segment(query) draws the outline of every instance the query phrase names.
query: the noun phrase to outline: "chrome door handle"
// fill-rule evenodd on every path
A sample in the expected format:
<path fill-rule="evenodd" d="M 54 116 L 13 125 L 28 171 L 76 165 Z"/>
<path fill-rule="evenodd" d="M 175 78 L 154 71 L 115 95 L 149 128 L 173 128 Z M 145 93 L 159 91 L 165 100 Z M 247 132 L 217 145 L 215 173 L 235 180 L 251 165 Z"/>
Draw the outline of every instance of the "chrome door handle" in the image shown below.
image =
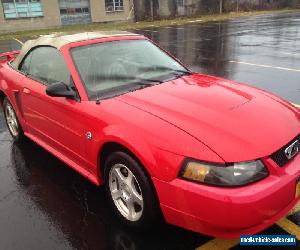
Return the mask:
<path fill-rule="evenodd" d="M 30 94 L 30 90 L 26 88 L 24 88 L 23 91 L 23 93 L 28 94 Z"/>

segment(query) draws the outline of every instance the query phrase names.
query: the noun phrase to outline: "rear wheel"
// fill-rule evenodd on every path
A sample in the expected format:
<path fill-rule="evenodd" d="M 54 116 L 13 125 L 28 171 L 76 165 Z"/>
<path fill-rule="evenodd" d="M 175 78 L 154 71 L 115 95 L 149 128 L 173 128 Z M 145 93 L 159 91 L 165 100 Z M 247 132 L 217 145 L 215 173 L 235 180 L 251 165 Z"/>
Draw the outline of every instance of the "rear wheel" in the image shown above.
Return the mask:
<path fill-rule="evenodd" d="M 20 142 L 24 137 L 23 131 L 19 122 L 15 111 L 12 105 L 6 97 L 3 102 L 3 109 L 6 122 L 8 129 L 15 142 Z"/>
<path fill-rule="evenodd" d="M 145 230 L 154 225 L 154 222 L 158 222 L 160 216 L 160 212 L 157 200 L 151 183 L 142 168 L 137 161 L 125 152 L 114 152 L 106 159 L 104 174 L 106 190 L 111 204 L 119 218 L 127 225 L 138 230 Z"/>

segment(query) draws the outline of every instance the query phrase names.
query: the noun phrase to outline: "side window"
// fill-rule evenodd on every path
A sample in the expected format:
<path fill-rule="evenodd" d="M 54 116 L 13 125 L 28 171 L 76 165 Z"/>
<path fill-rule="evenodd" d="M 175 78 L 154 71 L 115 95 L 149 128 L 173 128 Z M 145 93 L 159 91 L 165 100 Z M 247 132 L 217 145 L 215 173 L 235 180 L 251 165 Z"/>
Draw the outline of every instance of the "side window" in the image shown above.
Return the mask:
<path fill-rule="evenodd" d="M 23 73 L 29 74 L 30 65 L 31 61 L 32 53 L 30 52 L 23 61 L 20 68 L 20 71 L 25 72 Z"/>
<path fill-rule="evenodd" d="M 20 70 L 37 79 L 48 85 L 58 82 L 62 82 L 68 85 L 72 84 L 71 83 L 71 77 L 68 69 L 63 57 L 58 50 L 52 47 L 37 47 L 28 54 L 22 63 Z"/>

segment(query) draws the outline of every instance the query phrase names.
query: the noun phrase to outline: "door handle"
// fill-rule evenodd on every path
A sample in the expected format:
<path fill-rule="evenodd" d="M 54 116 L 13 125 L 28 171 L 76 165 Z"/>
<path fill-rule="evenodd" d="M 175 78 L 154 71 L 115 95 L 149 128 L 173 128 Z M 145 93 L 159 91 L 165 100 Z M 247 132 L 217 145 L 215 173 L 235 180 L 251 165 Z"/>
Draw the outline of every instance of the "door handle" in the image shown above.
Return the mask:
<path fill-rule="evenodd" d="M 28 94 L 30 94 L 30 90 L 26 88 L 24 88 L 23 91 L 23 93 Z"/>

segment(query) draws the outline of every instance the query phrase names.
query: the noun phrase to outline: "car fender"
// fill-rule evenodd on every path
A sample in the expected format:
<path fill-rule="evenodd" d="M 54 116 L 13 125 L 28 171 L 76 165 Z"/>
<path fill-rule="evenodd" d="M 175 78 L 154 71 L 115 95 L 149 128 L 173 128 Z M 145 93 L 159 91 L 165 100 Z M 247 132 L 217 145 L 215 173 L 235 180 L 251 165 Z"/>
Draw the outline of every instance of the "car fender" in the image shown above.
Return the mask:
<path fill-rule="evenodd" d="M 21 108 L 21 104 L 17 105 L 16 98 L 15 94 L 19 92 L 17 91 L 14 92 L 14 91 L 8 82 L 3 79 L 1 79 L 0 82 L 0 92 L 1 90 L 12 105 L 16 113 L 18 120 L 22 127 L 23 131 L 26 131 L 26 123 L 22 116 L 20 108 Z M 3 104 L 1 101 L 0 106 L 4 105 Z"/>
<path fill-rule="evenodd" d="M 116 124 L 107 127 L 102 131 L 104 134 L 102 138 L 106 138 L 102 141 L 99 137 L 97 148 L 98 148 L 97 153 L 100 178 L 101 180 L 101 168 L 104 166 L 100 166 L 100 154 L 103 147 L 106 143 L 116 143 L 124 147 L 132 153 L 144 167 L 146 172 L 152 177 L 153 177 L 167 181 L 170 181 L 176 178 L 179 166 L 183 160 L 183 156 L 177 155 L 175 154 L 156 147 L 147 141 L 147 137 L 142 137 L 138 135 L 135 131 L 123 125 Z"/>
<path fill-rule="evenodd" d="M 112 142 L 117 143 L 128 149 L 132 154 L 134 154 L 144 167 L 151 166 L 155 166 L 156 162 L 149 145 L 146 142 L 144 138 L 139 138 L 137 134 L 133 132 L 132 128 L 127 128 L 123 125 L 114 124 L 105 128 L 103 131 L 105 140 L 100 141 L 100 152 L 105 143 Z M 152 169 L 147 169 L 152 176 Z"/>
<path fill-rule="evenodd" d="M 8 84 L 5 80 L 1 79 L 0 80 L 0 91 L 2 91 L 3 92 L 5 96 L 9 101 L 12 105 L 15 110 L 16 110 L 15 103 L 13 96 L 12 90 L 11 92 L 8 85 Z M 3 104 L 2 102 L 1 105 Z"/>

